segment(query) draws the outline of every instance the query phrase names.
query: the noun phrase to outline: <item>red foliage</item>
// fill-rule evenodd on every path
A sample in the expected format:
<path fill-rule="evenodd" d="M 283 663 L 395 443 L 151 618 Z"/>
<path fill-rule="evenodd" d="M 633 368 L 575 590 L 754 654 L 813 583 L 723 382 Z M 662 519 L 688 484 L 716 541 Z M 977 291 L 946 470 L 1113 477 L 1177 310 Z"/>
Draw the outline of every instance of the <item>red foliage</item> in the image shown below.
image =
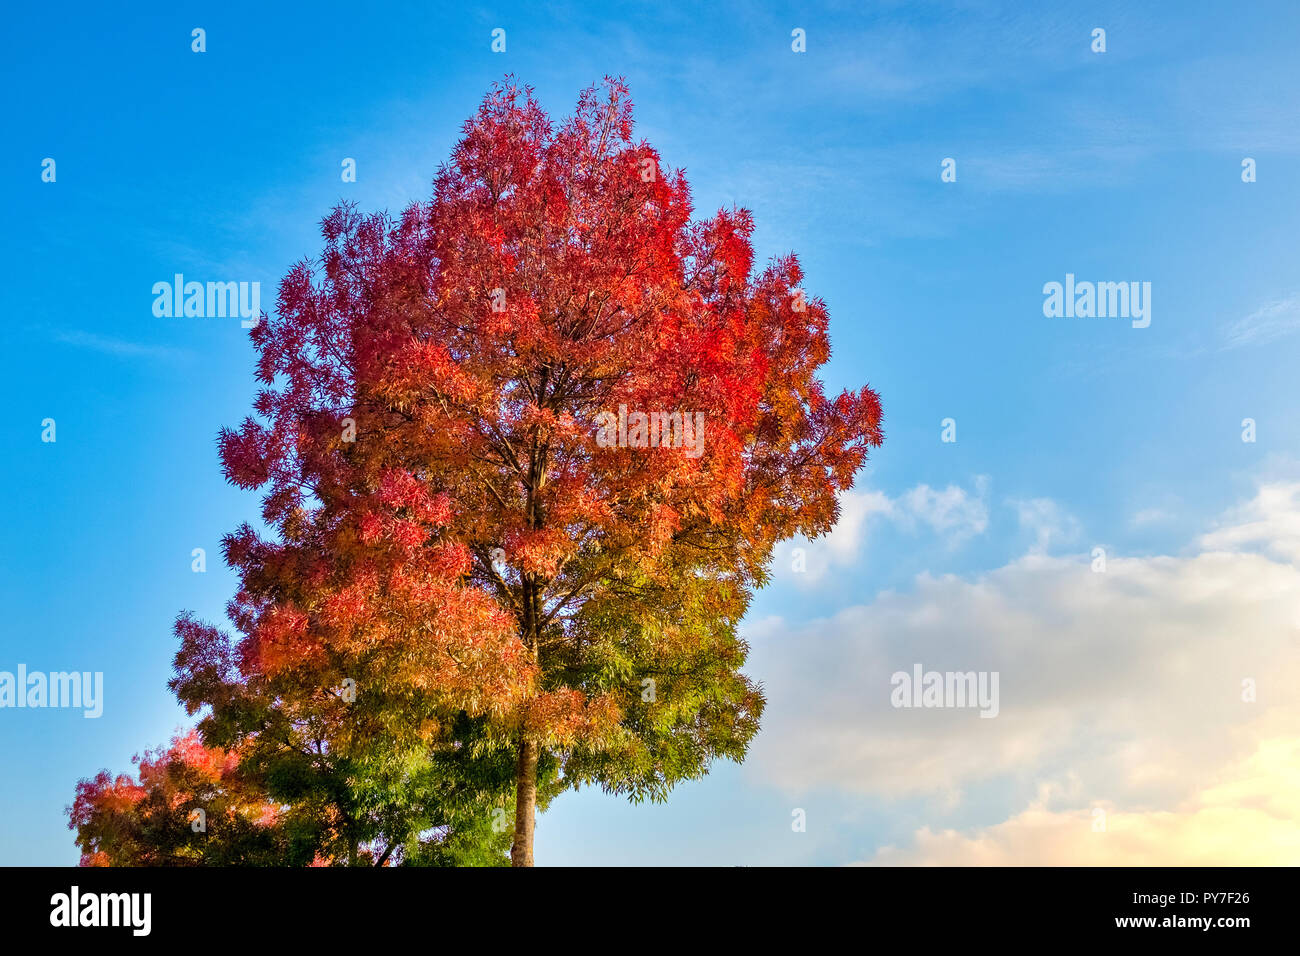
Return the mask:
<path fill-rule="evenodd" d="M 238 754 L 204 746 L 195 730 L 175 737 L 169 747 L 136 756 L 137 778 L 125 774 L 114 777 L 105 771 L 78 784 L 73 805 L 69 809 L 70 826 L 78 830 L 83 851 L 80 866 L 161 865 L 198 861 L 202 852 L 184 843 L 186 837 L 196 832 L 190 826 L 193 810 L 203 809 L 206 827 L 216 828 L 238 817 L 249 829 L 274 827 L 281 810 L 240 776 Z"/>
<path fill-rule="evenodd" d="M 584 92 L 575 115 L 556 129 L 527 91 L 504 85 L 489 95 L 436 181 L 431 203 L 411 205 L 397 221 L 338 208 L 322 225 L 327 247 L 318 267 L 303 262 L 282 282 L 277 315 L 253 330 L 262 383 L 257 420 L 222 435 L 221 452 L 228 478 L 242 487 L 267 486 L 264 515 L 283 532 L 281 543 L 263 542 L 246 529 L 227 541 L 227 555 L 245 579 L 236 605 L 250 622 L 239 656 L 246 677 L 294 668 L 342 674 L 362 650 L 390 647 L 395 679 L 438 691 L 448 701 L 561 741 L 621 717 L 600 693 L 540 691 L 540 627 L 560 621 L 617 568 L 659 581 L 681 566 L 686 541 L 711 549 L 715 573 L 758 581 L 775 542 L 799 531 L 812 536 L 830 529 L 837 511 L 835 491 L 849 486 L 869 447 L 881 442 L 879 401 L 870 388 L 826 398 L 814 373 L 829 355 L 826 306 L 796 290 L 803 272 L 791 255 L 754 274 L 750 213 L 731 209 L 694 223 L 688 185 L 647 143 L 632 141 L 632 109 L 621 81 Z M 620 407 L 703 414 L 702 453 L 676 448 L 595 447 L 597 418 Z M 503 549 L 508 570 L 493 569 L 492 553 Z"/>

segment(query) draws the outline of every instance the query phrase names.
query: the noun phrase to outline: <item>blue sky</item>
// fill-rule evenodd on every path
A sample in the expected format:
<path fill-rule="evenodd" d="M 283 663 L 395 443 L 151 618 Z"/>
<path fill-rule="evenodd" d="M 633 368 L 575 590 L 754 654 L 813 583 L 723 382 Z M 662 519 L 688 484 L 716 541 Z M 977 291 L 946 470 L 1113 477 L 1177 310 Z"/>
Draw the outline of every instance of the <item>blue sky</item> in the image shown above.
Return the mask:
<path fill-rule="evenodd" d="M 759 259 L 794 249 L 832 316 L 828 386 L 873 385 L 883 397 L 887 438 L 844 503 L 845 521 L 832 538 L 786 546 L 745 624 L 771 705 L 750 760 L 680 788 L 667 806 L 636 806 L 592 792 L 564 795 L 538 823 L 539 863 L 1178 862 L 1169 846 L 1193 847 L 1206 863 L 1280 844 L 1298 862 L 1294 685 L 1299 615 L 1300 286 L 1295 233 L 1300 195 L 1300 80 L 1294 54 L 1300 8 L 1282 3 L 1088 3 L 1050 11 L 1035 3 L 669 4 L 367 5 L 74 5 L 15 11 L 0 46 L 9 101 L 2 165 L 10 227 L 0 235 L 12 365 L 2 384 L 10 435 L 0 452 L 9 511 L 0 558 L 0 669 L 104 671 L 106 707 L 97 721 L 70 710 L 0 710 L 0 863 L 69 864 L 78 858 L 63 814 L 77 780 L 164 741 L 187 720 L 166 689 L 178 610 L 219 621 L 235 580 L 219 561 L 219 537 L 258 512 L 257 496 L 227 487 L 216 462 L 215 433 L 248 413 L 254 354 L 237 319 L 155 319 L 150 286 L 172 277 L 261 281 L 265 307 L 288 266 L 319 249 L 317 223 L 340 198 L 393 211 L 428 195 L 431 178 L 490 84 L 513 72 L 558 117 L 606 73 L 627 77 L 641 133 L 688 176 L 701 214 L 736 203 L 754 211 Z M 913 664 L 1003 671 L 1000 719 L 890 709 L 888 675 Z M 1139 330 L 1120 318 L 1045 318 L 1042 287 L 1070 273 L 1082 280 L 1151 282 L 1152 324 Z M 1244 678 L 1262 680 L 1257 701 L 1228 700 Z M 1099 806 L 1112 815 L 1103 839 L 1088 824 Z M 191 573 L 193 548 L 208 549 L 208 573 Z M 357 159 L 357 182 L 340 182 L 342 158 Z M 190 51 L 192 28 L 206 29 L 207 52 Z M 1106 548 L 1110 570 L 1091 570 L 1093 548 Z M 56 419 L 57 442 L 41 442 L 42 419 Z M 942 419 L 956 420 L 957 442 L 941 442 Z M 945 157 L 956 159 L 956 183 L 939 179 Z M 791 51 L 792 29 L 806 30 L 807 52 Z M 808 571 L 791 570 L 795 546 L 805 547 Z M 56 182 L 41 181 L 43 158 L 56 159 Z M 1242 182 L 1243 158 L 1256 160 L 1257 182 Z M 793 809 L 806 810 L 807 832 L 791 831 Z M 496 28 L 506 29 L 506 53 L 489 49 Z M 1256 442 L 1242 441 L 1242 419 L 1255 419 Z M 1106 29 L 1106 52 L 1090 49 L 1096 27 Z"/>

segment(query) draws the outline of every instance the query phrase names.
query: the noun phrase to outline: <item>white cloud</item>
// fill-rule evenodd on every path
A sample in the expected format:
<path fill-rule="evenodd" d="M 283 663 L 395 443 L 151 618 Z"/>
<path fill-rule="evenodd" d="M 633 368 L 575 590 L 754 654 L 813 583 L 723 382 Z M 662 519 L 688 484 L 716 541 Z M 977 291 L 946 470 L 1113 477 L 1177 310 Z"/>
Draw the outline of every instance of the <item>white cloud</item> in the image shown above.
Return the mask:
<path fill-rule="evenodd" d="M 871 603 L 799 626 L 772 617 L 749 626 L 755 672 L 764 682 L 770 705 L 746 768 L 790 793 L 826 789 L 887 799 L 905 797 L 957 802 L 975 786 L 990 784 L 1003 795 L 996 807 L 980 806 L 983 818 L 1006 819 L 1005 829 L 951 837 L 920 831 L 918 841 L 941 839 L 953 850 L 1016 845 L 1010 834 L 1040 834 L 1047 849 L 1020 848 L 1022 862 L 1049 853 L 1056 827 L 1072 826 L 1092 806 L 1106 806 L 1144 833 L 1174 832 L 1225 816 L 1222 807 L 1199 805 L 1207 780 L 1229 772 L 1223 787 L 1246 784 L 1229 776 L 1270 740 L 1285 739 L 1300 732 L 1300 707 L 1293 689 L 1300 680 L 1300 631 L 1295 628 L 1300 572 L 1300 485 L 1268 485 L 1201 541 L 1203 551 L 1186 556 L 1110 557 L 1105 573 L 1092 572 L 1089 557 L 1059 558 L 1032 553 L 973 580 L 921 575 L 910 593 L 883 592 Z M 892 708 L 889 675 L 917 664 L 928 670 L 997 671 L 1000 675 L 1000 714 L 983 720 L 975 710 Z M 1264 831 L 1249 828 L 1245 806 L 1229 816 L 1247 843 Z M 1132 852 L 1149 845 L 1153 864 L 1179 859 L 1133 837 Z M 1257 701 L 1243 701 L 1243 680 L 1255 681 Z"/>
<path fill-rule="evenodd" d="M 840 496 L 840 517 L 829 534 L 812 542 L 799 537 L 783 544 L 777 550 L 775 561 L 777 568 L 790 568 L 793 550 L 802 549 L 805 556 L 805 570 L 793 576 L 797 583 L 807 585 L 821 581 L 832 568 L 850 566 L 856 562 L 866 541 L 873 518 L 881 517 L 913 533 L 923 526 L 941 537 L 947 546 L 954 547 L 985 531 L 988 525 L 987 476 L 977 476 L 972 492 L 954 484 L 938 491 L 927 484 L 917 485 L 894 499 L 880 491 L 846 492 Z"/>
<path fill-rule="evenodd" d="M 1222 527 L 1201 537 L 1200 547 L 1210 550 L 1237 550 L 1249 546 L 1257 547 L 1292 562 L 1300 562 L 1300 482 L 1271 484 L 1262 487 L 1251 501 L 1229 512 Z"/>
<path fill-rule="evenodd" d="M 927 484 L 918 485 L 900 497 L 901 513 L 905 520 L 916 519 L 930 526 L 932 530 L 944 536 L 952 546 L 986 530 L 988 523 L 988 509 L 986 501 L 987 477 L 981 476 L 976 479 L 975 494 L 971 494 L 959 486 L 951 485 L 942 490 L 933 489 Z"/>
<path fill-rule="evenodd" d="M 1253 755 L 1233 766 L 1221 782 L 1201 791 L 1172 811 L 1154 810 L 1122 811 L 1109 806 L 1055 812 L 1037 803 L 1003 823 L 965 833 L 950 829 L 936 832 L 927 827 L 920 828 L 906 847 L 885 846 L 869 862 L 879 865 L 996 866 L 1019 865 L 1140 866 L 1154 864 L 1180 866 L 1295 865 L 1300 859 L 1300 742 L 1280 738 L 1263 742 Z"/>
<path fill-rule="evenodd" d="M 833 530 L 820 542 L 827 548 L 832 564 L 848 564 L 855 560 L 865 537 L 869 518 L 875 514 L 893 517 L 897 514 L 897 506 L 888 496 L 880 492 L 861 493 L 849 492 L 840 497 L 841 513 Z"/>

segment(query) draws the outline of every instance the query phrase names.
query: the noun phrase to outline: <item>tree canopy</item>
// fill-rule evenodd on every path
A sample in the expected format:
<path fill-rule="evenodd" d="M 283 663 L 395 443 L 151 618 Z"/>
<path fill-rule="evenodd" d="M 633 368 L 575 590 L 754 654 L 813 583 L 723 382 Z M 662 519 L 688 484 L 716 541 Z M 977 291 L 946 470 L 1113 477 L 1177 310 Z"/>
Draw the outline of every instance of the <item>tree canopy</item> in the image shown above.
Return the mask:
<path fill-rule="evenodd" d="M 252 416 L 219 437 L 221 460 L 231 483 L 262 491 L 264 527 L 241 526 L 223 544 L 242 585 L 227 609 L 237 637 L 182 615 L 173 691 L 199 721 L 196 732 L 140 762 L 140 777 L 82 781 L 71 816 L 88 863 L 496 863 L 531 865 L 535 809 L 567 788 L 588 784 L 635 799 L 665 800 L 676 782 L 704 775 L 715 758 L 743 759 L 764 707 L 762 690 L 741 672 L 748 650 L 737 628 L 782 539 L 827 533 L 867 451 L 882 442 L 880 400 L 869 387 L 828 397 L 816 373 L 830 356 L 826 303 L 802 290 L 803 271 L 793 254 L 754 268 L 751 214 L 736 208 L 695 220 L 686 177 L 633 135 L 632 105 L 619 79 L 583 92 L 573 117 L 554 125 L 528 90 L 508 82 L 491 90 L 433 183 L 433 196 L 392 217 L 340 205 L 323 222 L 324 253 L 295 266 L 281 283 L 276 310 L 252 330 L 260 388 Z M 183 815 L 204 806 L 209 830 L 196 834 Z"/>

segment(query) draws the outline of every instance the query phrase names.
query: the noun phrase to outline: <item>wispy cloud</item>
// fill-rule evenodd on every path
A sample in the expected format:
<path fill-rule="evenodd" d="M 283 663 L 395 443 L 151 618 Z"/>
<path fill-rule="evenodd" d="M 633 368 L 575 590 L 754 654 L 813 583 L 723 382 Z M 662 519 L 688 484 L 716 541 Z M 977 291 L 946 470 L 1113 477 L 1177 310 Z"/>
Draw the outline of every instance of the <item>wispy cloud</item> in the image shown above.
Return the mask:
<path fill-rule="evenodd" d="M 1130 524 L 1135 527 L 1143 527 L 1155 524 L 1168 522 L 1175 516 L 1163 508 L 1153 507 L 1137 511 L 1130 519 Z"/>
<path fill-rule="evenodd" d="M 194 353 L 189 350 L 164 346 L 142 344 L 77 330 L 57 332 L 55 336 L 56 340 L 64 344 L 87 349 L 122 358 L 140 358 L 168 362 L 186 361 L 192 358 Z"/>
<path fill-rule="evenodd" d="M 1225 342 L 1222 348 L 1227 349 L 1262 344 L 1294 333 L 1300 329 L 1300 293 L 1286 298 L 1270 302 L 1248 315 L 1230 324 L 1225 331 Z"/>
<path fill-rule="evenodd" d="M 1009 503 L 1016 509 L 1020 527 L 1034 536 L 1032 550 L 1036 553 L 1046 553 L 1054 542 L 1073 542 L 1082 530 L 1078 520 L 1064 510 L 1052 498 L 1040 498 L 1030 499 L 1014 499 Z"/>

